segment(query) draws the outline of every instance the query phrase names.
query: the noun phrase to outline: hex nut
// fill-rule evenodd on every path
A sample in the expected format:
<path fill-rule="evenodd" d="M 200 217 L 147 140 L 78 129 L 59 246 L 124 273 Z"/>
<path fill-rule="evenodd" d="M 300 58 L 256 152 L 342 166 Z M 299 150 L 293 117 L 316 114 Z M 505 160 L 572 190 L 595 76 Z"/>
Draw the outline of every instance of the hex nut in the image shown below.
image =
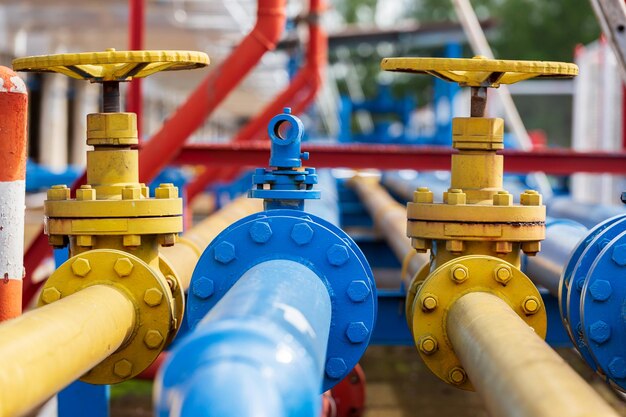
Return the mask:
<path fill-rule="evenodd" d="M 371 291 L 370 287 L 365 281 L 361 280 L 353 280 L 349 285 L 347 289 L 347 294 L 350 299 L 354 302 L 363 302 L 369 295 Z"/>
<path fill-rule="evenodd" d="M 613 247 L 612 256 L 612 260 L 617 264 L 621 266 L 626 266 L 626 244 L 621 244 Z"/>
<path fill-rule="evenodd" d="M 520 194 L 520 204 L 526 206 L 540 206 L 542 203 L 542 197 L 537 191 L 533 190 L 526 190 Z"/>
<path fill-rule="evenodd" d="M 602 344 L 609 340 L 611 336 L 611 330 L 610 325 L 600 319 L 589 326 L 589 338 L 593 341 L 599 344 Z"/>
<path fill-rule="evenodd" d="M 223 241 L 215 246 L 214 251 L 214 259 L 219 262 L 223 264 L 227 264 L 232 261 L 235 257 L 235 247 L 231 242 Z"/>
<path fill-rule="evenodd" d="M 202 275 L 199 279 L 193 281 L 191 288 L 193 295 L 198 298 L 203 299 L 207 299 L 213 295 L 215 289 L 215 285 L 213 280 Z"/>
<path fill-rule="evenodd" d="M 126 187 L 122 189 L 122 199 L 125 200 L 136 200 L 141 198 L 141 187 L 136 185 L 127 185 Z"/>
<path fill-rule="evenodd" d="M 450 370 L 448 377 L 450 383 L 454 385 L 459 385 L 463 384 L 466 380 L 467 376 L 463 368 L 459 367 L 455 367 Z"/>
<path fill-rule="evenodd" d="M 260 221 L 255 221 L 249 230 L 249 234 L 254 242 L 262 244 L 268 242 L 272 235 L 272 230 L 268 222 Z"/>
<path fill-rule="evenodd" d="M 345 245 L 333 244 L 327 251 L 327 259 L 330 264 L 334 266 L 340 266 L 344 264 L 348 261 L 349 257 L 348 250 Z"/>
<path fill-rule="evenodd" d="M 91 270 L 90 264 L 88 259 L 80 257 L 79 257 L 72 263 L 71 267 L 72 271 L 76 276 L 81 277 L 85 277 Z"/>
<path fill-rule="evenodd" d="M 523 310 L 525 314 L 530 315 L 536 314 L 540 309 L 541 307 L 541 303 L 539 299 L 535 296 L 528 296 L 526 297 L 525 297 L 522 303 L 522 310 Z"/>
<path fill-rule="evenodd" d="M 493 195 L 492 201 L 494 206 L 508 206 L 512 205 L 513 201 L 513 196 L 509 193 L 506 191 L 498 191 L 497 193 Z"/>
<path fill-rule="evenodd" d="M 353 343 L 361 343 L 365 341 L 371 332 L 363 322 L 351 322 L 348 326 L 346 330 L 346 335 L 349 341 Z"/>
<path fill-rule="evenodd" d="M 425 252 L 430 249 L 431 249 L 432 245 L 432 240 L 428 239 L 416 238 L 412 238 L 411 241 L 413 247 L 417 252 L 421 252 L 421 253 Z"/>
<path fill-rule="evenodd" d="M 452 205 L 457 205 L 466 204 L 466 194 L 460 189 L 450 189 L 447 193 L 447 204 Z"/>
<path fill-rule="evenodd" d="M 53 302 L 57 301 L 61 298 L 61 294 L 59 290 L 55 287 L 48 287 L 50 288 L 45 288 L 42 292 L 41 297 L 42 301 L 46 304 L 49 304 Z"/>
<path fill-rule="evenodd" d="M 617 379 L 622 379 L 626 378 L 626 360 L 622 357 L 613 357 L 608 366 L 609 372 L 611 376 Z"/>
<path fill-rule="evenodd" d="M 426 312 L 432 311 L 436 309 L 438 305 L 438 298 L 436 295 L 429 293 L 425 293 L 421 298 L 421 300 L 422 310 Z"/>
<path fill-rule="evenodd" d="M 161 304 L 163 297 L 163 292 L 157 288 L 153 287 L 148 289 L 147 289 L 144 294 L 144 301 L 147 305 L 151 307 L 155 307 Z"/>
<path fill-rule="evenodd" d="M 116 362 L 113 369 L 113 373 L 117 376 L 121 378 L 128 378 L 132 373 L 132 369 L 133 367 L 131 362 L 125 359 L 123 359 Z"/>
<path fill-rule="evenodd" d="M 47 192 L 47 200 L 53 201 L 70 200 L 70 189 L 65 185 L 53 185 Z"/>
<path fill-rule="evenodd" d="M 83 185 L 78 189 L 76 191 L 76 200 L 83 201 L 97 200 L 96 199 L 96 190 L 94 189 L 89 185 Z"/>
<path fill-rule="evenodd" d="M 144 344 L 150 349 L 157 349 L 162 343 L 164 339 L 161 333 L 157 330 L 152 329 L 147 331 L 144 337 Z"/>
<path fill-rule="evenodd" d="M 82 247 L 92 247 L 94 244 L 94 237 L 91 235 L 80 235 L 76 236 L 76 245 Z"/>
<path fill-rule="evenodd" d="M 504 286 L 506 286 L 508 282 L 512 279 L 513 275 L 512 269 L 509 265 L 501 264 L 496 266 L 494 270 L 494 276 L 495 280 Z"/>
<path fill-rule="evenodd" d="M 422 336 L 419 340 L 419 350 L 423 353 L 427 355 L 431 355 L 435 353 L 438 349 L 438 342 L 434 337 L 430 335 L 425 335 L 427 336 Z"/>
<path fill-rule="evenodd" d="M 506 241 L 499 241 L 494 243 L 494 251 L 498 254 L 507 254 L 513 251 L 513 246 L 512 242 Z"/>
<path fill-rule="evenodd" d="M 142 236 L 133 234 L 134 235 L 124 235 L 123 238 L 123 245 L 127 247 L 137 247 L 141 245 L 141 237 Z"/>
<path fill-rule="evenodd" d="M 612 287 L 610 281 L 600 279 L 593 282 L 588 288 L 591 296 L 594 301 L 602 302 L 607 301 L 611 297 L 612 293 Z"/>
<path fill-rule="evenodd" d="M 459 284 L 465 281 L 469 278 L 469 269 L 465 266 L 461 264 L 455 264 L 451 269 L 450 279 L 458 284 Z"/>
<path fill-rule="evenodd" d="M 66 246 L 67 246 L 68 242 L 67 237 L 64 235 L 48 235 L 48 243 L 55 248 L 62 248 Z"/>
<path fill-rule="evenodd" d="M 313 229 L 306 223 L 298 223 L 293 226 L 290 236 L 293 241 L 297 244 L 301 246 L 310 243 L 313 237 L 314 233 Z"/>
<path fill-rule="evenodd" d="M 129 258 L 125 257 L 123 258 L 119 258 L 115 261 L 114 266 L 114 270 L 120 278 L 125 277 L 130 275 L 134 267 L 132 262 Z"/>
<path fill-rule="evenodd" d="M 155 190 L 155 198 L 160 199 L 171 199 L 178 198 L 178 188 L 173 185 L 175 184 L 169 183 L 161 183 Z"/>
<path fill-rule="evenodd" d="M 168 247 L 173 246 L 176 242 L 177 235 L 174 233 L 165 233 L 163 234 L 159 234 L 157 240 L 160 246 Z"/>
<path fill-rule="evenodd" d="M 348 370 L 347 366 L 345 362 L 342 358 L 336 357 L 328 358 L 325 369 L 325 372 L 327 376 L 333 379 L 340 379 Z"/>
<path fill-rule="evenodd" d="M 433 193 L 429 188 L 425 187 L 419 187 L 413 194 L 413 202 L 416 203 L 421 203 L 428 204 L 433 203 L 434 199 Z"/>
<path fill-rule="evenodd" d="M 447 240 L 446 243 L 446 250 L 452 253 L 459 253 L 463 252 L 464 248 L 464 242 L 460 240 Z"/>
<path fill-rule="evenodd" d="M 528 242 L 522 242 L 521 247 L 521 249 L 526 255 L 531 256 L 535 256 L 541 249 L 541 242 L 539 241 L 532 241 Z"/>

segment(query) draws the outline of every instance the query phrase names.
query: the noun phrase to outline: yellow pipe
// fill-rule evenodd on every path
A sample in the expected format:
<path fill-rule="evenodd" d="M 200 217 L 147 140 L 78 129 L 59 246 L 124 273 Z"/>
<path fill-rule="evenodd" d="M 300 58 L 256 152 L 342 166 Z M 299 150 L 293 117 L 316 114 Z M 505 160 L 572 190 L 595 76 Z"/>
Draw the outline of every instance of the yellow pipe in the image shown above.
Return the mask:
<path fill-rule="evenodd" d="M 0 417 L 22 416 L 88 371 L 118 349 L 133 331 L 135 318 L 135 310 L 132 302 L 118 290 L 105 284 L 88 287 L 56 302 L 28 312 L 21 316 L 0 325 L 0 396 Z"/>
<path fill-rule="evenodd" d="M 193 227 L 182 236 L 174 246 L 161 248 L 160 253 L 163 254 L 168 262 L 177 274 L 184 289 L 188 288 L 195 266 L 201 254 L 216 236 L 226 228 L 236 221 L 247 216 L 263 210 L 263 200 L 240 197 L 208 217 L 204 220 Z"/>
<path fill-rule="evenodd" d="M 447 319 L 447 332 L 454 349 L 477 392 L 482 396 L 491 417 L 618 417 L 617 413 L 553 350 L 501 299 L 489 293 L 475 292 L 463 296 L 450 307 Z"/>
<path fill-rule="evenodd" d="M 406 275 L 401 279 L 408 279 L 407 284 L 417 274 L 422 267 L 429 262 L 429 257 L 425 254 L 415 252 L 406 233 L 406 210 L 405 206 L 396 202 L 380 184 L 378 178 L 370 177 L 355 176 L 348 181 L 348 185 L 355 191 L 373 219 L 376 230 L 382 233 L 388 244 L 400 262 L 408 262 L 406 266 Z"/>

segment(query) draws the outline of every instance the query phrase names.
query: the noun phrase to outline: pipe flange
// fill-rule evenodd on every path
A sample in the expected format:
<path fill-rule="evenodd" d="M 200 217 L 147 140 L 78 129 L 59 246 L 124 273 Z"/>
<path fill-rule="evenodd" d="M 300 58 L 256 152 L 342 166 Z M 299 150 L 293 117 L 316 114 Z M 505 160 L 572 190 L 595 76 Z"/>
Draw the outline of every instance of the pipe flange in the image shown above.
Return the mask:
<path fill-rule="evenodd" d="M 165 346 L 168 346 L 174 339 L 183 323 L 185 304 L 185 291 L 173 267 L 163 254 L 159 254 L 159 269 L 165 278 L 172 294 L 174 306 L 174 331 L 170 332 L 166 341 Z"/>
<path fill-rule="evenodd" d="M 589 233 L 588 237 L 593 237 L 590 241 L 586 238 L 579 246 L 587 242 L 587 244 L 575 261 L 574 258 L 579 248 L 576 249 L 568 264 L 574 264 L 570 275 L 565 299 L 565 313 L 562 317 L 566 329 L 574 345 L 592 369 L 597 370 L 597 365 L 589 349 L 587 341 L 584 335 L 584 327 L 582 323 L 582 299 L 583 289 L 595 262 L 601 252 L 613 239 L 626 230 L 626 216 L 618 216 L 603 222 Z M 563 278 L 560 280 L 564 283 L 567 279 Z"/>
<path fill-rule="evenodd" d="M 189 326 L 193 328 L 250 267 L 269 260 L 286 259 L 301 263 L 315 271 L 327 288 L 332 303 L 332 315 L 322 392 L 331 388 L 346 376 L 365 352 L 373 331 L 377 310 L 376 288 L 369 264 L 358 247 L 347 234 L 335 226 L 315 216 L 296 210 L 270 210 L 241 219 L 219 234 L 204 252 L 197 264 L 191 281 L 188 303 L 187 318 Z M 357 326 L 359 332 L 350 331 Z"/>
<path fill-rule="evenodd" d="M 596 372 L 621 391 L 626 391 L 626 317 L 624 313 L 626 306 L 626 282 L 624 278 L 626 271 L 626 232 L 621 222 L 617 222 L 604 231 L 621 228 L 622 232 L 603 247 L 586 276 L 580 297 L 580 320 L 581 335 L 585 349 L 585 353 L 591 357 L 590 365 L 596 368 Z"/>
<path fill-rule="evenodd" d="M 456 258 L 442 265 L 429 275 L 419 288 L 413 304 L 413 320 L 411 325 L 415 342 L 421 357 L 432 372 L 446 382 L 466 390 L 473 390 L 473 386 L 466 376 L 461 363 L 455 353 L 447 335 L 446 326 L 447 313 L 456 300 L 471 292 L 487 292 L 496 295 L 508 304 L 540 337 L 545 338 L 547 327 L 546 312 L 540 295 L 536 287 L 526 275 L 508 262 L 494 257 L 479 255 L 471 255 Z"/>
<path fill-rule="evenodd" d="M 420 287 L 424 281 L 430 273 L 430 263 L 425 263 L 420 269 L 413 279 L 412 279 L 409 287 L 406 293 L 405 302 L 405 316 L 407 324 L 411 333 L 413 331 L 412 327 L 413 317 L 413 306 L 415 299 Z"/>
<path fill-rule="evenodd" d="M 94 384 L 112 384 L 122 382 L 132 378 L 147 368 L 158 356 L 177 329 L 176 318 L 180 316 L 169 286 L 164 277 L 139 258 L 127 252 L 109 249 L 96 249 L 79 254 L 67 260 L 52 274 L 45 284 L 38 302 L 39 306 L 51 303 L 94 285 L 106 285 L 114 287 L 127 296 L 134 305 L 136 313 L 134 329 L 119 349 L 80 378 L 82 381 Z"/>

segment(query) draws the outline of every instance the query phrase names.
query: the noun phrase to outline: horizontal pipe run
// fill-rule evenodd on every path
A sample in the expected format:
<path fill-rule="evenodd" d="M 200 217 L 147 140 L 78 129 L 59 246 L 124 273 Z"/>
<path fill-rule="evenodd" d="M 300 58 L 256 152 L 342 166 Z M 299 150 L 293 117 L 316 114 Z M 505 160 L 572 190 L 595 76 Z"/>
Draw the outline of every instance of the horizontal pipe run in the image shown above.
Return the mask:
<path fill-rule="evenodd" d="M 21 416 L 33 409 L 116 351 L 131 333 L 134 327 L 135 311 L 133 303 L 118 290 L 106 285 L 94 285 L 53 303 L 28 312 L 21 316 L 0 325 L 0 387 L 0 416 Z"/>
<path fill-rule="evenodd" d="M 405 206 L 396 202 L 383 187 L 379 184 L 378 179 L 356 176 L 349 180 L 348 184 L 357 194 L 374 221 L 376 230 L 381 233 L 399 261 L 404 262 L 410 255 L 406 270 L 406 275 L 401 279 L 408 279 L 408 283 L 417 273 L 421 268 L 429 262 L 429 255 L 420 253 L 416 253 L 406 233 L 407 222 Z"/>
<path fill-rule="evenodd" d="M 155 396 L 157 416 L 204 417 L 212 416 L 227 417 L 255 416 L 259 417 L 298 416 L 317 417 L 320 413 L 321 401 L 320 397 L 331 318 L 331 303 L 329 294 L 321 279 L 309 268 L 297 262 L 285 260 L 270 260 L 257 265 L 248 270 L 199 324 L 171 353 L 158 379 Z"/>
<path fill-rule="evenodd" d="M 541 244 L 541 251 L 534 256 L 526 256 L 523 263 L 524 271 L 535 284 L 540 285 L 547 289 L 553 296 L 558 297 L 559 288 L 559 284 L 562 272 L 568 262 L 573 251 L 578 244 L 588 234 L 588 229 L 575 221 L 549 218 L 546 222 L 546 237 Z"/>
<path fill-rule="evenodd" d="M 616 411 L 611 408 L 588 383 L 584 380 L 504 302 L 496 296 L 488 293 L 475 292 L 463 296 L 450 307 L 447 319 L 447 333 L 455 351 L 476 390 L 485 402 L 489 415 L 498 417 L 618 417 Z"/>
<path fill-rule="evenodd" d="M 188 288 L 196 264 L 201 254 L 216 236 L 233 223 L 238 220 L 247 216 L 263 210 L 263 201 L 259 199 L 251 199 L 244 197 L 240 197 L 188 230 L 174 246 L 168 247 L 162 247 L 160 251 L 177 274 L 184 289 Z"/>
<path fill-rule="evenodd" d="M 576 221 L 589 228 L 590 228 L 614 216 L 626 214 L 626 206 L 622 205 L 615 205 L 597 204 L 580 202 L 568 197 L 559 197 L 551 199 L 546 205 L 548 215 L 557 218 L 564 218 Z"/>

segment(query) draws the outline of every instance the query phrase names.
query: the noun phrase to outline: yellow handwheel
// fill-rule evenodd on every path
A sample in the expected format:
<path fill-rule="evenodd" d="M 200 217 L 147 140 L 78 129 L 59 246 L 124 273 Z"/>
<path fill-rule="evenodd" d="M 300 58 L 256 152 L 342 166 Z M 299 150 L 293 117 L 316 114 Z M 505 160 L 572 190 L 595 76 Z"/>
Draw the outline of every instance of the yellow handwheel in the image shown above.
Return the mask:
<path fill-rule="evenodd" d="M 35 56 L 15 59 L 13 63 L 13 69 L 17 71 L 38 72 L 54 72 L 63 74 L 73 78 L 89 80 L 93 82 L 128 81 L 133 78 L 140 78 L 162 71 L 184 70 L 204 67 L 209 64 L 209 58 L 205 53 L 192 51 L 117 51 L 111 48 L 103 52 L 73 53 Z"/>
<path fill-rule="evenodd" d="M 458 83 L 463 86 L 476 87 L 486 87 L 497 88 L 501 84 L 511 84 L 533 78 L 570 78 L 578 75 L 578 68 L 575 64 L 558 62 L 542 61 L 527 61 L 486 59 L 480 55 L 470 59 L 442 58 L 384 58 L 381 63 L 381 68 L 387 71 L 426 74 L 434 76 L 446 81 Z"/>

